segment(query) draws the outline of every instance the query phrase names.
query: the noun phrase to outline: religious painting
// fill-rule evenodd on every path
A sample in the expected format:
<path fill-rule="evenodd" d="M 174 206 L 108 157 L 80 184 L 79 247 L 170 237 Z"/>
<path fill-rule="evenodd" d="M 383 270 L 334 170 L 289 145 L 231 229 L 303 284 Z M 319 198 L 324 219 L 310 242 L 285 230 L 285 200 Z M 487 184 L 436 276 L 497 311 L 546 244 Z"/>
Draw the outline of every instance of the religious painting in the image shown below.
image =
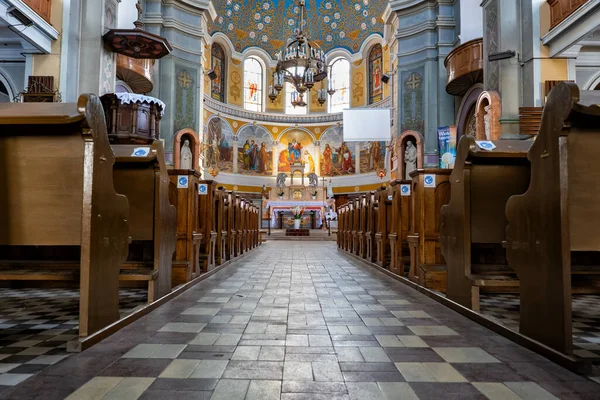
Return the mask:
<path fill-rule="evenodd" d="M 278 147 L 279 154 L 278 159 L 278 172 L 290 172 L 291 170 L 290 165 L 299 163 L 304 164 L 305 168 L 304 170 L 305 174 L 315 172 L 315 163 L 313 154 L 315 154 L 314 140 L 308 133 L 298 130 L 293 130 L 285 133 L 280 139 Z"/>
<path fill-rule="evenodd" d="M 273 171 L 272 158 L 272 137 L 268 131 L 263 127 L 259 125 L 245 125 L 238 133 L 238 173 L 257 175 L 271 175 Z"/>
<path fill-rule="evenodd" d="M 375 141 L 377 142 L 359 142 L 360 156 L 360 171 L 363 173 L 378 171 L 384 168 L 385 162 L 386 142 Z"/>
<path fill-rule="evenodd" d="M 343 128 L 339 127 L 332 127 L 325 132 L 321 138 L 321 145 L 320 164 L 322 176 L 337 176 L 351 174 L 355 174 L 355 162 L 354 145 L 343 142 Z"/>
<path fill-rule="evenodd" d="M 220 172 L 233 172 L 233 130 L 226 121 L 218 117 L 209 119 L 207 130 L 207 135 L 205 139 L 204 150 L 205 159 L 204 162 L 206 167 L 217 167 Z"/>
<path fill-rule="evenodd" d="M 197 114 L 197 100 L 196 79 L 198 71 L 195 69 L 175 64 L 175 74 L 176 80 L 175 91 L 174 132 L 187 128 L 197 130 L 196 118 Z"/>
<path fill-rule="evenodd" d="M 226 74 L 225 63 L 225 53 L 223 47 L 216 43 L 212 45 L 211 58 L 211 68 L 214 72 L 216 76 L 211 82 L 211 94 L 212 98 L 216 100 L 221 102 L 225 102 L 225 78 Z"/>
<path fill-rule="evenodd" d="M 406 71 L 402 73 L 403 92 L 402 115 L 402 131 L 412 130 L 421 133 L 424 131 L 424 119 L 423 106 L 424 102 L 423 83 L 423 77 L 424 69 L 421 68 L 415 71 Z"/>
<path fill-rule="evenodd" d="M 382 81 L 383 71 L 383 52 L 381 44 L 375 44 L 372 48 L 369 54 L 369 104 L 377 103 L 383 99 L 383 85 Z"/>

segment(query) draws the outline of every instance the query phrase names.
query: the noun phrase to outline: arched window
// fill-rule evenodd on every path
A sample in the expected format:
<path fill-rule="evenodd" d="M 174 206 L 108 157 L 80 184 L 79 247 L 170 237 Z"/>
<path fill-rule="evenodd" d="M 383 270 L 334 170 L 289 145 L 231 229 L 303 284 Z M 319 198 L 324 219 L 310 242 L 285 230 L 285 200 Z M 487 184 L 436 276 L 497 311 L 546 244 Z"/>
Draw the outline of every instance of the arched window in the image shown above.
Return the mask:
<path fill-rule="evenodd" d="M 372 48 L 369 54 L 369 104 L 373 104 L 383 99 L 383 85 L 382 81 L 383 69 L 383 51 L 380 44 L 375 44 Z"/>
<path fill-rule="evenodd" d="M 260 62 L 255 57 L 249 57 L 244 62 L 244 108 L 250 111 L 259 112 L 263 112 L 263 68 Z"/>
<path fill-rule="evenodd" d="M 225 53 L 221 45 L 216 43 L 212 45 L 211 56 L 211 68 L 217 76 L 211 82 L 211 94 L 212 98 L 216 100 L 221 102 L 225 102 L 225 80 L 226 72 Z"/>
<path fill-rule="evenodd" d="M 329 113 L 334 113 L 341 112 L 345 109 L 350 108 L 350 64 L 348 60 L 344 58 L 337 58 L 330 64 L 329 87 L 335 88 L 335 92 L 328 100 Z"/>
<path fill-rule="evenodd" d="M 304 115 L 308 113 L 308 106 L 301 107 L 299 106 L 294 107 L 292 104 L 292 98 L 298 95 L 294 87 L 291 83 L 287 82 L 285 84 L 285 113 L 292 115 Z M 309 102 L 309 90 L 304 95 L 303 101 L 308 104 Z"/>

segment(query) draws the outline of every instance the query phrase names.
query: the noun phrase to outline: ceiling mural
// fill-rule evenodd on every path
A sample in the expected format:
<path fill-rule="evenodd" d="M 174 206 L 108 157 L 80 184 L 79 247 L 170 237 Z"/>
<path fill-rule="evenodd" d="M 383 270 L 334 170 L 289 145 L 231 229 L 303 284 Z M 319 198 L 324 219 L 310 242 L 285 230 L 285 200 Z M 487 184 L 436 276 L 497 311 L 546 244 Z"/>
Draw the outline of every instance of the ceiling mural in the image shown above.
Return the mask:
<path fill-rule="evenodd" d="M 222 32 L 232 41 L 236 51 L 241 52 L 250 47 L 261 47 L 273 57 L 286 45 L 287 38 L 291 37 L 299 19 L 299 11 L 295 0 L 223 0 L 214 3 L 218 16 L 214 22 L 210 24 L 210 33 Z M 379 0 L 306 0 L 307 13 L 308 36 L 327 52 L 335 48 L 344 48 L 353 53 L 357 53 L 365 39 L 374 32 L 383 36 L 384 25 L 381 18 L 389 1 Z"/>

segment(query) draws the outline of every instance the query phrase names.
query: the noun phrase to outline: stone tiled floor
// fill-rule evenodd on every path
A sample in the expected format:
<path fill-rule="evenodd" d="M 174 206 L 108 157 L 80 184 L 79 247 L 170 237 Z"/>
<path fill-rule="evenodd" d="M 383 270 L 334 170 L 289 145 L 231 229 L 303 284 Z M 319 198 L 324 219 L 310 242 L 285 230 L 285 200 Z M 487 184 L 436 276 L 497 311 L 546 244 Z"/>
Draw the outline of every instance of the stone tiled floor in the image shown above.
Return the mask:
<path fill-rule="evenodd" d="M 412 289 L 342 255 L 332 243 L 269 242 L 254 252 L 91 349 L 62 361 L 21 384 L 0 394 L 3 398 L 84 399 L 259 399 L 312 399 L 505 399 L 599 399 L 599 384 L 564 369 L 465 318 Z"/>

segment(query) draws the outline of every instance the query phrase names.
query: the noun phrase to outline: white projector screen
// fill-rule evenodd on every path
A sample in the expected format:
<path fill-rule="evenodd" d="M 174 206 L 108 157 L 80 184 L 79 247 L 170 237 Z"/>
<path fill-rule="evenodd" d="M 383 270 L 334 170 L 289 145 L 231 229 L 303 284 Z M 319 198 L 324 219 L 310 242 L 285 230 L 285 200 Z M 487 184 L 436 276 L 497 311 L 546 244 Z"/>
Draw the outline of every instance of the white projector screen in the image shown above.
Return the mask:
<path fill-rule="evenodd" d="M 343 110 L 343 133 L 344 141 L 351 142 L 376 141 L 391 141 L 391 109 L 379 109 L 356 108 Z"/>

